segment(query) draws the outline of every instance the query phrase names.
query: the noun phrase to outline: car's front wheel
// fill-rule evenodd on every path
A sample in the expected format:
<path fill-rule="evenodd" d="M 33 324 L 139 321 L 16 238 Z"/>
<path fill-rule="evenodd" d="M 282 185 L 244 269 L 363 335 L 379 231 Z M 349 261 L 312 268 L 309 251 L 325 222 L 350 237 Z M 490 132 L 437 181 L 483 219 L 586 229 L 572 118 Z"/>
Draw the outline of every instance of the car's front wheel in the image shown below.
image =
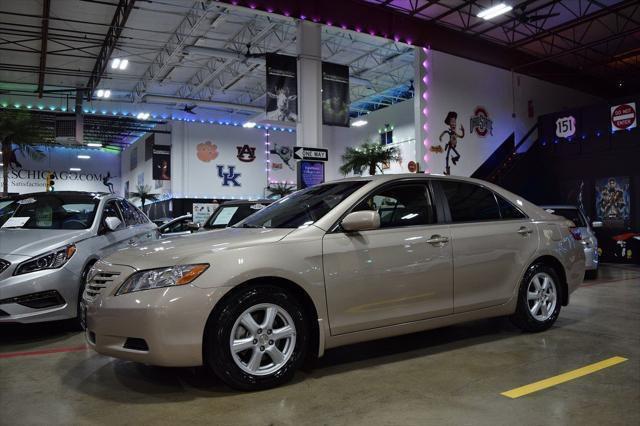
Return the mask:
<path fill-rule="evenodd" d="M 528 268 L 523 278 L 519 291 L 516 311 L 511 318 L 512 322 L 518 327 L 525 331 L 532 332 L 537 332 L 549 329 L 555 322 L 559 315 L 561 304 L 560 281 L 556 272 L 552 267 L 542 263 L 537 263 Z"/>
<path fill-rule="evenodd" d="M 256 285 L 230 297 L 217 315 L 212 315 L 208 322 L 205 334 L 205 362 L 219 378 L 232 387 L 241 390 L 257 390 L 271 388 L 291 380 L 296 370 L 304 361 L 308 345 L 308 325 L 301 305 L 293 296 L 281 288 L 269 285 Z"/>

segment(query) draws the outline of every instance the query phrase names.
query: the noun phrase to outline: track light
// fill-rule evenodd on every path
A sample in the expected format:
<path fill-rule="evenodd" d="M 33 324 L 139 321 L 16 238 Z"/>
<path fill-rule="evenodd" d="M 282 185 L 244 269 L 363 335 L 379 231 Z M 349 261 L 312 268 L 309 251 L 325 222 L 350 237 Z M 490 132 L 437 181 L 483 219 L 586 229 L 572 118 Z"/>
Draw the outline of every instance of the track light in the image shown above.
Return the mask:
<path fill-rule="evenodd" d="M 139 112 L 136 117 L 137 119 L 142 120 L 147 120 L 149 118 L 150 114 L 147 112 Z"/>
<path fill-rule="evenodd" d="M 504 3 L 501 3 L 481 11 L 476 16 L 485 20 L 489 20 L 496 17 L 504 14 L 512 10 L 513 7 Z"/>
<path fill-rule="evenodd" d="M 116 70 L 125 70 L 128 66 L 129 61 L 127 59 L 113 58 L 111 62 L 111 69 Z"/>
<path fill-rule="evenodd" d="M 362 119 L 354 121 L 351 124 L 352 127 L 361 127 L 369 123 L 365 120 L 360 120 Z"/>
<path fill-rule="evenodd" d="M 257 123 L 249 121 L 247 122 L 245 122 L 242 126 L 243 128 L 247 128 L 250 129 L 255 127 Z"/>
<path fill-rule="evenodd" d="M 106 89 L 107 90 L 101 89 L 100 89 L 96 91 L 96 96 L 99 98 L 108 98 L 112 95 L 111 94 L 110 90 Z"/>

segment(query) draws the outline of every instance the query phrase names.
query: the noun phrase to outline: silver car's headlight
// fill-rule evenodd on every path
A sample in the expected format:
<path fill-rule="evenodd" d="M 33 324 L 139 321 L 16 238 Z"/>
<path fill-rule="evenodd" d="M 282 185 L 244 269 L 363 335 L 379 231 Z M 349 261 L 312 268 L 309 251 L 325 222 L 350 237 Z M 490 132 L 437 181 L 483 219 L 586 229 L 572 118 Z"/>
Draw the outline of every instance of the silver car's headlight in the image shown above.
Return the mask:
<path fill-rule="evenodd" d="M 66 264 L 76 251 L 76 245 L 71 244 L 28 260 L 18 265 L 14 274 L 17 275 L 39 271 L 49 269 L 56 269 L 61 267 Z"/>
<path fill-rule="evenodd" d="M 130 276 L 117 291 L 115 296 L 144 290 L 183 285 L 189 284 L 209 268 L 209 264 L 194 264 L 192 265 L 179 265 L 171 267 L 152 269 L 138 272 Z"/>

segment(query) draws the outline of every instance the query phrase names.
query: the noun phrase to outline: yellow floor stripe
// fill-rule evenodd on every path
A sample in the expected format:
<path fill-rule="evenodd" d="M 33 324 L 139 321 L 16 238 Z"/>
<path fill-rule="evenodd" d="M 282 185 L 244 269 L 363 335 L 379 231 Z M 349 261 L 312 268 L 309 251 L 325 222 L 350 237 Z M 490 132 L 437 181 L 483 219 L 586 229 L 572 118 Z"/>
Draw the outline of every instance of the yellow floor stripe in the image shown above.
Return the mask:
<path fill-rule="evenodd" d="M 581 377 L 626 361 L 628 359 L 617 356 L 571 371 L 517 388 L 501 393 L 504 396 L 515 399 L 553 386 Z"/>

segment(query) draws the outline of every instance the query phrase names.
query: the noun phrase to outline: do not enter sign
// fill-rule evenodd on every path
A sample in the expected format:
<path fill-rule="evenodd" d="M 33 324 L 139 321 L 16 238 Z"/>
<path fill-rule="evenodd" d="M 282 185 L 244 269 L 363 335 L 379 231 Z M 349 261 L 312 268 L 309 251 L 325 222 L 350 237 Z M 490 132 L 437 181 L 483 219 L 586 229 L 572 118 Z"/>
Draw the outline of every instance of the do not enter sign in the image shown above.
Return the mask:
<path fill-rule="evenodd" d="M 611 119 L 612 131 L 625 130 L 635 128 L 637 124 L 637 120 L 636 107 L 635 103 L 629 103 L 611 107 Z"/>

